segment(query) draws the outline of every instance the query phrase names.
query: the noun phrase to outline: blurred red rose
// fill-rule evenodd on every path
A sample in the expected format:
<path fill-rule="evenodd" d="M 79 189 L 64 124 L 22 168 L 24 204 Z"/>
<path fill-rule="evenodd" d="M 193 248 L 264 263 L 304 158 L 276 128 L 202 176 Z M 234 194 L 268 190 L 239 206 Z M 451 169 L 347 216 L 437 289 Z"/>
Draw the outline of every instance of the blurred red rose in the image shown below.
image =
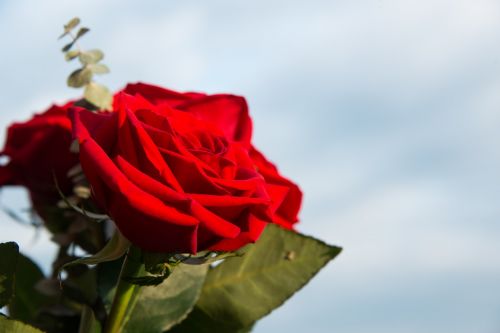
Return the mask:
<path fill-rule="evenodd" d="M 71 183 L 67 176 L 67 171 L 78 163 L 78 155 L 70 152 L 70 146 L 72 141 L 71 130 L 71 122 L 68 116 L 68 110 L 73 101 L 62 106 L 54 105 L 44 112 L 33 116 L 29 121 L 13 124 L 8 128 L 6 142 L 4 148 L 0 153 L 1 156 L 5 156 L 8 160 L 6 164 L 0 167 L 0 186 L 7 185 L 20 185 L 27 188 L 36 210 L 41 213 L 42 207 L 55 204 L 60 198 L 55 185 L 54 174 L 62 191 L 66 193 L 70 192 L 72 188 Z"/>
<path fill-rule="evenodd" d="M 196 252 L 202 250 L 233 250 L 257 240 L 267 223 L 274 222 L 289 228 L 296 222 L 302 194 L 297 186 L 279 175 L 275 167 L 253 148 L 250 141 L 252 128 L 245 99 L 232 95 L 208 95 L 197 93 L 179 93 L 144 84 L 128 85 L 115 99 L 112 113 L 93 113 L 77 107 L 72 110 L 74 133 L 80 144 L 80 159 L 83 170 L 92 188 L 95 200 L 113 219 L 122 233 L 133 243 L 146 250 L 161 252 Z"/>

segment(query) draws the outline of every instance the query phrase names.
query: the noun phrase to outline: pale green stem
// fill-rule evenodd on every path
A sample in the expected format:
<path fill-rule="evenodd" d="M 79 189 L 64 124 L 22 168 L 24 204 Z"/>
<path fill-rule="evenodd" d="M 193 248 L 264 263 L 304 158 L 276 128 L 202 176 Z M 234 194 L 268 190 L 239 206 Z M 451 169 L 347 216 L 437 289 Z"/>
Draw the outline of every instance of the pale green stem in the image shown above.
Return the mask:
<path fill-rule="evenodd" d="M 104 333 L 119 333 L 121 330 L 130 307 L 134 305 L 134 296 L 140 286 L 132 284 L 124 280 L 124 277 L 136 277 L 142 271 L 141 257 L 141 253 L 139 249 L 133 246 L 130 246 L 129 250 L 124 260 L 119 277 L 115 295 L 112 304 L 110 312 L 105 326 Z"/>

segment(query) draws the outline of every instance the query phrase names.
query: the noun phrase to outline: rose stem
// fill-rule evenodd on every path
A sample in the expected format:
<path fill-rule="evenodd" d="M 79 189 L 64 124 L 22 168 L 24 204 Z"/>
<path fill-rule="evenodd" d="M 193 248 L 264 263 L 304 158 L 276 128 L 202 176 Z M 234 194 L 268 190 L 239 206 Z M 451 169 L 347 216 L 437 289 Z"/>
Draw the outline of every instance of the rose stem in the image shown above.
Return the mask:
<path fill-rule="evenodd" d="M 106 322 L 104 333 L 116 333 L 121 331 L 124 319 L 130 310 L 129 308 L 133 305 L 136 292 L 140 286 L 128 282 L 124 280 L 124 277 L 136 277 L 142 269 L 141 259 L 141 250 L 131 245 L 122 265 L 118 280 L 116 291 L 108 318 Z"/>

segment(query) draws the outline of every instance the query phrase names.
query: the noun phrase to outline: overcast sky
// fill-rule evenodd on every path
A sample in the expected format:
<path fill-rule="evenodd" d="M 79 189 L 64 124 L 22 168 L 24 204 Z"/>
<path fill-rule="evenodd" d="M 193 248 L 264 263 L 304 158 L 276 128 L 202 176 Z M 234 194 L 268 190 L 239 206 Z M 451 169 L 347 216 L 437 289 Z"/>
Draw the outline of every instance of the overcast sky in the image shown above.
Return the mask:
<path fill-rule="evenodd" d="M 0 136 L 11 121 L 28 119 L 33 112 L 44 110 L 53 102 L 77 96 L 79 91 L 65 87 L 65 78 L 75 65 L 64 63 L 59 36 L 62 24 L 77 14 L 93 30 L 80 42 L 84 48 L 103 48 L 111 73 L 101 81 L 116 91 L 128 82 L 142 81 L 181 90 L 234 93 L 246 96 L 255 122 L 255 143 L 288 176 L 298 182 L 306 193 L 299 230 L 343 247 L 345 251 L 296 296 L 257 325 L 254 332 L 431 333 L 492 333 L 500 331 L 500 2 L 493 0 L 423 0 L 197 1 L 56 1 L 0 0 L 0 92 Z M 34 232 L 2 216 L 0 241 L 17 240 L 22 250 L 43 262 L 50 262 L 53 249 L 44 234 L 34 242 Z M 18 208 L 28 206 L 21 191 L 9 191 L 2 194 L 2 201 Z"/>

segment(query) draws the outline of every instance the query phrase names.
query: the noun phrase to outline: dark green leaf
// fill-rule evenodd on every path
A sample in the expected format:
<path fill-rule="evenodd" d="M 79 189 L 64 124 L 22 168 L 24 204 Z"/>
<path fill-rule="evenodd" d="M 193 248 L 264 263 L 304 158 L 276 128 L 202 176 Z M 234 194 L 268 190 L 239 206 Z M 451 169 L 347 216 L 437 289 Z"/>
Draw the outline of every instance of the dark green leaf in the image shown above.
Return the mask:
<path fill-rule="evenodd" d="M 83 27 L 79 29 L 75 37 L 75 41 L 80 38 L 84 35 L 89 31 L 90 31 L 90 29 L 85 27 Z"/>
<path fill-rule="evenodd" d="M 106 308 L 109 310 L 116 289 L 116 285 L 123 261 L 123 257 L 118 260 L 100 263 L 100 264 L 96 266 L 97 270 L 97 276 L 98 292 L 100 297 L 101 297 Z"/>
<path fill-rule="evenodd" d="M 56 297 L 61 295 L 61 282 L 59 279 L 55 278 L 45 278 L 40 280 L 36 283 L 34 287 L 36 291 L 37 291 L 43 295 L 51 297 Z"/>
<path fill-rule="evenodd" d="M 240 329 L 234 332 L 237 333 L 250 333 L 252 330 L 254 326 L 255 325 L 251 325 L 251 326 Z"/>
<path fill-rule="evenodd" d="M 0 243 L 0 308 L 4 306 L 9 303 L 14 293 L 15 283 L 15 273 L 18 260 L 19 252 L 18 245 L 14 242 L 9 242 L 5 243 Z"/>
<path fill-rule="evenodd" d="M 205 251 L 198 252 L 197 255 L 190 255 L 166 253 L 156 253 L 143 251 L 143 257 L 146 271 L 153 274 L 162 274 L 168 266 L 174 266 L 181 263 L 190 265 L 209 264 L 230 257 L 243 255 L 242 253 L 236 252 L 227 252 Z"/>
<path fill-rule="evenodd" d="M 137 332 L 146 333 L 156 333 L 165 331 L 180 321 L 185 318 L 196 302 L 200 293 L 208 267 L 208 265 L 198 265 L 194 266 L 180 264 L 173 272 L 168 279 L 158 286 L 154 287 L 145 287 L 141 288 L 129 320 L 126 324 L 123 333 L 133 333 Z"/>
<path fill-rule="evenodd" d="M 332 259 L 340 253 L 340 248 L 328 245 L 316 239 L 283 229 L 274 225 L 269 225 L 257 243 L 249 248 L 243 257 L 229 258 L 209 272 L 200 297 L 194 309 L 185 321 L 173 328 L 172 332 L 189 332 L 206 333 L 210 332 L 227 333 L 234 333 L 247 328 L 279 306 L 301 288 L 323 267 Z"/>
<path fill-rule="evenodd" d="M 74 42 L 71 42 L 67 44 L 62 48 L 62 52 L 66 52 L 70 50 L 74 44 Z"/>
<path fill-rule="evenodd" d="M 112 102 L 113 97 L 111 93 L 105 86 L 98 84 L 94 82 L 90 82 L 86 87 L 84 92 L 84 96 L 87 101 L 95 105 L 101 109 L 110 109 Z"/>
<path fill-rule="evenodd" d="M 92 71 L 86 68 L 80 68 L 82 69 L 78 69 L 71 73 L 67 80 L 67 85 L 71 87 L 78 88 L 82 87 L 90 83 L 92 79 Z"/>
<path fill-rule="evenodd" d="M 89 64 L 88 67 L 94 74 L 104 74 L 109 73 L 109 69 L 106 65 L 102 64 Z"/>
<path fill-rule="evenodd" d="M 34 322 L 38 312 L 43 304 L 47 302 L 48 297 L 40 293 L 35 287 L 44 277 L 43 273 L 37 265 L 27 257 L 20 255 L 17 263 L 16 276 L 15 295 L 8 307 L 10 317 L 23 322 Z"/>
<path fill-rule="evenodd" d="M 162 283 L 169 275 L 169 274 L 165 275 L 149 275 L 137 277 L 124 277 L 123 279 L 129 283 L 141 286 L 156 286 Z"/>
<path fill-rule="evenodd" d="M 69 61 L 79 56 L 80 52 L 79 50 L 70 50 L 72 51 L 68 51 L 65 55 L 65 60 L 68 61 Z"/>
<path fill-rule="evenodd" d="M 155 274 L 160 274 L 164 271 L 165 267 L 165 263 L 169 263 L 172 259 L 174 255 L 166 253 L 158 253 L 143 251 L 142 254 L 145 266 L 145 271 Z"/>
<path fill-rule="evenodd" d="M 89 64 L 95 64 L 97 63 L 104 58 L 104 54 L 101 50 L 95 49 L 87 51 L 84 51 L 79 54 L 79 58 L 80 62 L 84 65 Z"/>
<path fill-rule="evenodd" d="M 89 269 L 85 267 L 79 267 L 85 269 L 79 274 L 75 274 L 67 278 L 63 283 L 63 288 L 64 292 L 69 298 L 74 300 L 80 303 L 88 304 L 90 305 L 94 303 L 98 296 L 97 292 L 96 269 Z"/>
<path fill-rule="evenodd" d="M 82 98 L 78 100 L 73 104 L 76 106 L 82 107 L 88 109 L 86 110 L 95 111 L 98 109 L 95 105 L 91 104 L 83 98 Z M 76 141 L 75 146 L 78 152 L 79 147 L 77 147 L 78 145 L 78 141 L 76 140 L 73 141 L 74 142 Z M 73 151 L 73 150 L 70 151 L 74 152 Z M 71 149 L 71 147 L 69 148 Z"/>
<path fill-rule="evenodd" d="M 23 323 L 19 321 L 13 320 L 3 316 L 0 316 L 0 332 L 11 333 L 43 333 L 43 332 L 37 329 Z"/>
<path fill-rule="evenodd" d="M 95 317 L 92 309 L 84 304 L 83 308 L 78 333 L 101 333 L 101 327 L 100 323 Z"/>

